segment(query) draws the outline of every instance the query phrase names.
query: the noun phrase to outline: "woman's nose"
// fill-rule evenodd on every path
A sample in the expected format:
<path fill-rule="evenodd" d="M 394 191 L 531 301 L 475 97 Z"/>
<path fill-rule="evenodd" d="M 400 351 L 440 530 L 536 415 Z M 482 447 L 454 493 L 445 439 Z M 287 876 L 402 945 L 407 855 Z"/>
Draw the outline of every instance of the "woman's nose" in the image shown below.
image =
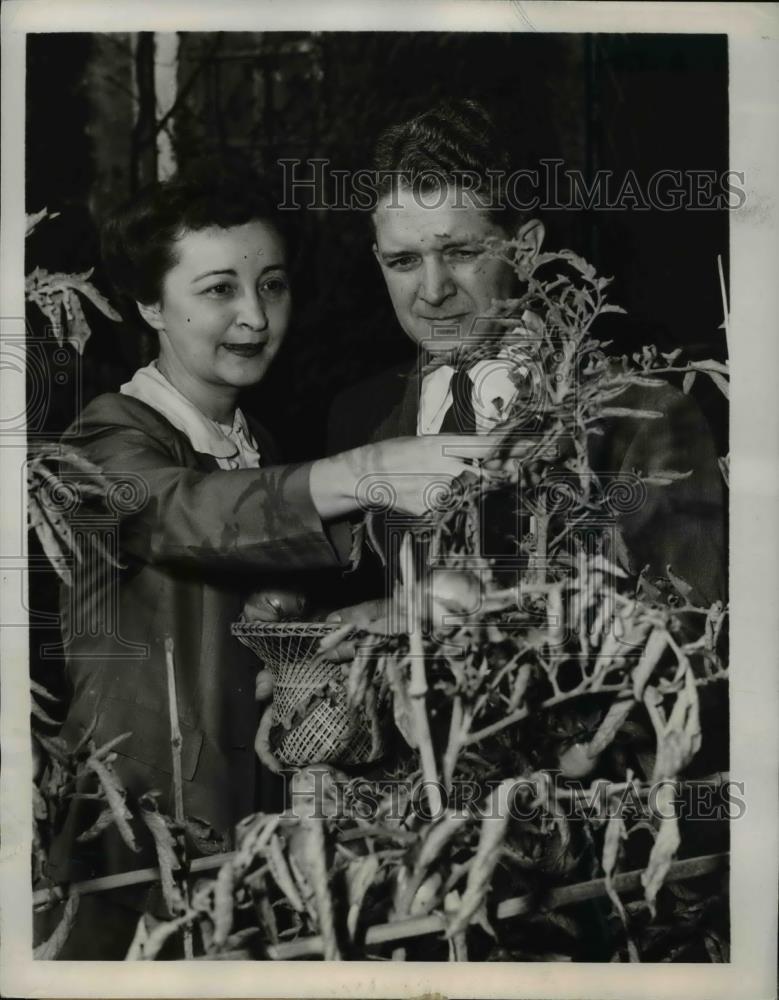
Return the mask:
<path fill-rule="evenodd" d="M 457 289 L 448 267 L 443 260 L 430 259 L 425 262 L 419 294 L 422 299 L 429 304 L 435 306 L 439 305 L 449 297 L 456 294 Z"/>
<path fill-rule="evenodd" d="M 238 313 L 236 318 L 239 325 L 248 327 L 254 330 L 264 330 L 268 324 L 268 318 L 261 297 L 255 292 L 242 295 L 239 301 Z"/>

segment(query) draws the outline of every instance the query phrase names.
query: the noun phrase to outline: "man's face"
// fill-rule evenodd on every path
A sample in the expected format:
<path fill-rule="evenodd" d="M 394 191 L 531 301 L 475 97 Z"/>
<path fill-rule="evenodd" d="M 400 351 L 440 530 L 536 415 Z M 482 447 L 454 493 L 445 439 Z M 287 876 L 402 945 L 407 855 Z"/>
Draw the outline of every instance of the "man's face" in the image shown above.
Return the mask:
<path fill-rule="evenodd" d="M 479 317 L 485 317 L 493 299 L 511 298 L 515 280 L 512 267 L 486 254 L 485 242 L 488 237 L 507 238 L 508 234 L 491 220 L 488 214 L 475 203 L 468 193 L 451 188 L 417 193 L 405 187 L 384 196 L 375 212 L 375 253 L 380 264 L 398 321 L 410 338 L 434 354 L 449 353 L 469 335 L 478 335 L 484 327 L 474 325 Z"/>

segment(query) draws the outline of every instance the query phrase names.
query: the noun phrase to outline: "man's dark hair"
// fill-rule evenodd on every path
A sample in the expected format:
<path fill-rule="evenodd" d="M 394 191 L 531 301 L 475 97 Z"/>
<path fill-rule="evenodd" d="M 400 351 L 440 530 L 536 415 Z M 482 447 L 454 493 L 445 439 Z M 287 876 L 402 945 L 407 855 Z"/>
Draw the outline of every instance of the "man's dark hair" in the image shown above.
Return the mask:
<path fill-rule="evenodd" d="M 386 197 L 398 184 L 413 190 L 425 191 L 451 185 L 470 189 L 493 216 L 495 221 L 510 232 L 521 220 L 520 213 L 511 207 L 505 195 L 505 182 L 510 172 L 510 158 L 495 121 L 480 103 L 469 99 L 445 101 L 403 122 L 387 128 L 377 140 L 373 163 L 376 179 L 377 198 Z"/>
<path fill-rule="evenodd" d="M 160 301 L 164 276 L 176 263 L 175 241 L 186 231 L 196 231 L 211 227 L 229 228 L 257 220 L 271 223 L 285 242 L 289 258 L 292 250 L 288 214 L 278 212 L 279 201 L 274 183 L 267 177 L 260 177 L 248 168 L 211 161 L 205 161 L 166 180 L 148 186 L 104 222 L 101 235 L 103 261 L 109 278 L 121 296 L 146 304 Z"/>

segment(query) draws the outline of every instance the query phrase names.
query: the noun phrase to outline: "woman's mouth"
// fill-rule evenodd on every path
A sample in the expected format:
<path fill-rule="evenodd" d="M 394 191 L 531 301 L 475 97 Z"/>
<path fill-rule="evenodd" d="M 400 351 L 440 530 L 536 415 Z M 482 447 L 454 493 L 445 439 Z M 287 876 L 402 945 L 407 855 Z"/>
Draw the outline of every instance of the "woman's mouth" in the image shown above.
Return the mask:
<path fill-rule="evenodd" d="M 266 346 L 266 342 L 255 344 L 223 343 L 222 347 L 231 353 L 239 357 L 246 358 L 252 358 L 257 356 L 262 353 Z"/>

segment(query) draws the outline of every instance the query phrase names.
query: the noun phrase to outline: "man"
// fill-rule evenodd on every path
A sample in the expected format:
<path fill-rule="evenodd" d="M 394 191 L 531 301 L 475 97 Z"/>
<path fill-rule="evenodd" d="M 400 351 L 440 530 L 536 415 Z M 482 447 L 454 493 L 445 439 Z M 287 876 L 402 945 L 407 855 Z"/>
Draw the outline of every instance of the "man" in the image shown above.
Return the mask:
<path fill-rule="evenodd" d="M 508 378 L 510 343 L 492 334 L 493 301 L 515 298 L 520 290 L 513 268 L 485 251 L 489 238 L 511 239 L 529 264 L 538 253 L 545 233 L 540 221 L 521 219 L 507 202 L 494 173 L 509 170 L 493 125 L 479 106 L 464 102 L 434 109 L 386 132 L 379 141 L 375 168 L 385 179 L 373 214 L 374 252 L 401 328 L 419 348 L 419 362 L 384 373 L 347 391 L 336 402 L 331 415 L 329 447 L 335 451 L 363 442 L 405 435 L 434 435 L 456 429 L 484 435 L 496 425 L 519 388 Z M 616 517 L 624 548 L 619 554 L 635 578 L 648 566 L 647 577 L 665 577 L 669 568 L 692 587 L 688 599 L 706 606 L 725 596 L 723 488 L 716 453 L 706 421 L 690 397 L 670 387 L 632 387 L 619 397 L 619 406 L 660 411 L 660 419 L 611 418 L 603 422 L 603 435 L 592 437 L 588 463 L 595 472 L 634 478 L 672 471 L 690 474 L 661 485 L 647 484 L 643 504 Z M 403 627 L 388 599 L 396 590 L 397 572 L 388 543 L 391 519 L 372 516 L 371 542 L 357 571 L 345 577 L 341 609 L 330 618 L 381 632 Z M 482 542 L 487 538 L 487 561 L 515 580 L 520 563 L 519 534 L 534 530 L 518 509 L 515 489 L 483 497 Z M 607 961 L 613 953 L 606 906 L 597 901 L 576 909 L 580 960 Z M 565 739 L 542 727 L 564 775 L 585 777 L 594 767 L 579 735 Z M 602 705 L 582 699 L 572 712 L 555 717 L 561 732 L 580 732 L 582 707 L 600 721 Z M 460 365 L 462 346 L 486 336 L 496 349 L 474 364 Z M 534 734 L 525 730 L 516 746 L 524 754 Z M 353 657 L 353 645 L 342 642 L 333 655 Z M 727 759 L 726 739 L 719 739 L 714 752 Z M 526 312 L 520 322 L 531 330 L 534 317 Z M 433 610 L 440 609 L 432 573 Z M 534 358 L 527 363 L 527 380 L 532 383 Z M 527 426 L 531 434 L 533 407 L 529 407 Z M 586 860 L 588 847 L 583 841 L 578 848 Z"/>
<path fill-rule="evenodd" d="M 332 409 L 328 447 L 334 451 L 395 436 L 432 434 L 454 430 L 486 433 L 496 424 L 515 390 L 500 353 L 461 372 L 452 363 L 465 342 L 489 332 L 492 302 L 517 295 L 517 278 L 511 265 L 485 252 L 489 238 L 515 239 L 518 253 L 531 260 L 540 248 L 545 232 L 539 220 L 524 220 L 512 207 L 500 182 L 510 171 L 495 126 L 482 108 L 470 100 L 439 106 L 385 132 L 378 141 L 374 168 L 379 179 L 377 204 L 372 217 L 375 254 L 401 329 L 419 346 L 420 364 L 388 371 L 343 393 Z M 642 508 L 618 518 L 635 575 L 647 566 L 649 577 L 665 577 L 668 568 L 692 586 L 692 599 L 707 604 L 724 597 L 723 492 L 717 457 L 707 423 L 693 401 L 669 385 L 661 389 L 630 388 L 620 399 L 620 405 L 663 412 L 659 420 L 612 419 L 590 457 L 592 468 L 619 475 L 639 470 L 646 476 L 669 470 L 690 474 L 667 485 L 649 486 Z M 381 600 L 388 586 L 369 555 L 344 589 L 344 603 L 353 602 L 339 617 L 361 624 L 382 611 Z M 505 528 L 501 545 L 510 544 L 510 528 Z"/>

